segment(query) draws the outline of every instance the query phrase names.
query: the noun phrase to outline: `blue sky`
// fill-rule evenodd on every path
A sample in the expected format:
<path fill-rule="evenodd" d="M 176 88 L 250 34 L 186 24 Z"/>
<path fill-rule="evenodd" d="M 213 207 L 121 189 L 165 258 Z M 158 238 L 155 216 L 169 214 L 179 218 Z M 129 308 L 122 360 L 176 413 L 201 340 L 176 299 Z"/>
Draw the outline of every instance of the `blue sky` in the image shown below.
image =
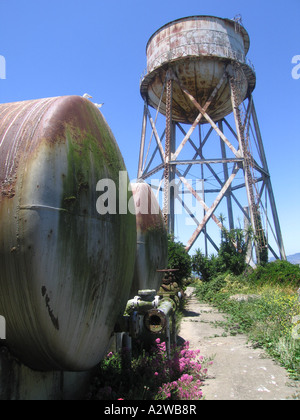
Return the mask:
<path fill-rule="evenodd" d="M 248 56 L 255 65 L 257 76 L 257 84 L 254 97 L 270 171 L 287 254 L 300 252 L 300 104 L 300 80 L 292 79 L 292 58 L 300 53 L 300 1 L 294 0 L 264 2 L 256 0 L 211 0 L 207 3 L 196 0 L 151 1 L 123 0 L 0 0 L 0 54 L 6 59 L 6 80 L 0 80 L 0 102 L 4 103 L 37 98 L 88 93 L 92 94 L 94 102 L 105 103 L 102 111 L 116 138 L 124 158 L 131 179 L 136 177 L 143 109 L 143 103 L 139 90 L 140 77 L 146 67 L 146 44 L 151 35 L 164 24 L 175 19 L 192 15 L 212 15 L 231 18 L 238 14 L 242 15 L 244 25 L 250 36 L 251 44 Z"/>

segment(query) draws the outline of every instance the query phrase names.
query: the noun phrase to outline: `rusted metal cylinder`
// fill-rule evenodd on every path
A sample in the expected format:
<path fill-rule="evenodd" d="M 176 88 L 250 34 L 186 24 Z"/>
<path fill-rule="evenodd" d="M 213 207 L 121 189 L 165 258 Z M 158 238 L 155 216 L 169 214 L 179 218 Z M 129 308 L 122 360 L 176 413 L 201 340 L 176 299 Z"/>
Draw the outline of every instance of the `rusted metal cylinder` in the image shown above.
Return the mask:
<path fill-rule="evenodd" d="M 0 105 L 0 312 L 6 319 L 8 347 L 23 363 L 36 370 L 56 370 L 85 371 L 96 365 L 105 355 L 117 318 L 125 309 L 131 287 L 136 253 L 136 224 L 135 217 L 132 213 L 99 215 L 95 206 L 99 195 L 96 190 L 97 182 L 104 178 L 114 181 L 118 192 L 119 171 L 126 170 L 119 148 L 104 118 L 95 105 L 82 97 L 68 96 Z"/>
<path fill-rule="evenodd" d="M 163 299 L 157 308 L 152 309 L 147 312 L 144 318 L 144 325 L 150 332 L 155 333 L 159 333 L 165 330 L 167 323 L 168 317 L 172 315 L 173 309 L 173 305 L 169 299 Z"/>
<path fill-rule="evenodd" d="M 133 282 L 131 292 L 131 298 L 137 295 L 140 290 L 151 289 L 158 291 L 162 282 L 163 274 L 157 271 L 167 267 L 167 255 L 168 251 L 167 242 L 167 232 L 164 223 L 162 214 L 157 200 L 151 188 L 148 184 L 142 182 L 131 184 L 136 215 L 137 237 L 137 248 L 135 268 Z"/>
<path fill-rule="evenodd" d="M 208 108 L 208 113 L 213 120 L 217 121 L 232 112 L 232 109 L 229 84 L 227 79 L 222 80 L 226 67 L 233 62 L 239 65 L 238 79 L 241 96 L 241 101 L 255 89 L 256 77 L 253 67 L 246 57 L 250 44 L 249 35 L 242 25 L 229 19 L 224 19 L 212 16 L 192 16 L 173 21 L 165 25 L 153 34 L 147 45 L 147 73 L 141 84 L 141 95 L 149 104 L 166 116 L 166 92 L 162 94 L 167 73 L 170 69 L 185 88 L 203 106 L 207 102 L 214 90 L 218 86 L 218 91 Z M 174 83 L 172 95 L 172 119 L 177 122 L 188 123 L 193 123 L 199 113 L 187 98 L 178 84 Z M 206 123 L 204 117 L 200 123 Z"/>

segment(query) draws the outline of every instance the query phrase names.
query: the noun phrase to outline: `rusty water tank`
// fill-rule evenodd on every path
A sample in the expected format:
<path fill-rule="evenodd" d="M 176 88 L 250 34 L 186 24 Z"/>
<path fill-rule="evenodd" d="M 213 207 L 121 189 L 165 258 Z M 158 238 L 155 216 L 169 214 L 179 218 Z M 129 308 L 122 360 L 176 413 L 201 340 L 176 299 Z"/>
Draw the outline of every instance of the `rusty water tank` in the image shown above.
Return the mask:
<path fill-rule="evenodd" d="M 157 271 L 167 268 L 168 251 L 167 238 L 167 233 L 161 211 L 157 199 L 150 186 L 145 181 L 131 184 L 136 215 L 137 239 L 137 250 L 136 259 L 133 282 L 131 292 L 131 298 L 137 295 L 139 290 L 149 289 L 158 291 L 161 285 L 163 278 L 162 273 Z"/>
<path fill-rule="evenodd" d="M 136 218 L 130 213 L 98 215 L 96 204 L 99 194 L 95 188 L 100 179 L 114 180 L 118 190 L 119 171 L 126 171 L 123 159 L 113 135 L 101 113 L 94 104 L 79 96 L 67 96 L 0 105 L 0 313 L 6 320 L 7 346 L 20 361 L 35 370 L 85 371 L 95 366 L 105 355 L 116 320 L 124 312 L 132 283 L 136 249 Z"/>
<path fill-rule="evenodd" d="M 249 36 L 245 28 L 236 21 L 210 16 L 193 16 L 173 21 L 165 25 L 155 32 L 149 40 L 147 46 L 147 73 L 141 83 L 141 95 L 147 103 L 165 115 L 166 111 L 166 95 L 162 93 L 167 71 L 171 69 L 180 82 L 203 107 L 221 81 L 226 67 L 233 62 L 237 64 L 239 68 L 238 72 L 240 95 L 240 103 L 255 89 L 256 77 L 253 67 L 246 57 L 250 44 Z M 199 113 L 180 88 L 175 82 L 173 86 L 172 111 L 172 119 L 177 122 L 188 123 L 193 123 Z M 228 80 L 225 79 L 221 85 L 207 112 L 214 121 L 218 121 L 232 112 L 231 95 Z M 204 117 L 200 123 L 206 123 Z"/>

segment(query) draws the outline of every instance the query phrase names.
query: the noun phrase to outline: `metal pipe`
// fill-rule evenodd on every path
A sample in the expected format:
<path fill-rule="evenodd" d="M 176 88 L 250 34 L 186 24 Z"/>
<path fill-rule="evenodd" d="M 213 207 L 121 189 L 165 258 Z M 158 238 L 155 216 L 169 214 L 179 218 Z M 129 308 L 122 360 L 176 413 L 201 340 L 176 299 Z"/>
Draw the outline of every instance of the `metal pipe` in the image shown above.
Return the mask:
<path fill-rule="evenodd" d="M 141 315 L 143 315 L 153 308 L 153 306 L 152 302 L 150 302 L 144 301 L 140 299 L 139 300 L 133 299 L 131 300 L 129 300 L 126 307 L 125 313 L 128 314 L 133 313 L 131 312 L 136 311 Z"/>
<path fill-rule="evenodd" d="M 167 326 L 169 318 L 173 312 L 173 306 L 169 299 L 163 299 L 157 308 L 152 309 L 147 312 L 144 318 L 144 325 L 149 332 L 155 333 L 159 333 L 165 330 Z"/>

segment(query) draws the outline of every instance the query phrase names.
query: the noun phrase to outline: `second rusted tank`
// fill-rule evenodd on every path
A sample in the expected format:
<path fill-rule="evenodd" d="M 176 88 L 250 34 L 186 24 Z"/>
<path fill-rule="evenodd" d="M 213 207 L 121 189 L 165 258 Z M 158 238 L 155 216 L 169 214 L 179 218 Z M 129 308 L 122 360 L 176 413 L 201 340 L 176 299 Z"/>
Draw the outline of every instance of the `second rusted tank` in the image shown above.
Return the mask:
<path fill-rule="evenodd" d="M 168 255 L 167 236 L 167 232 L 165 227 L 163 217 L 158 202 L 150 186 L 144 182 L 131 184 L 136 215 L 137 237 L 137 250 L 136 259 L 133 282 L 131 292 L 131 298 L 137 295 L 139 290 L 149 289 L 158 291 L 161 285 L 163 277 L 162 273 L 157 271 L 166 268 Z"/>

